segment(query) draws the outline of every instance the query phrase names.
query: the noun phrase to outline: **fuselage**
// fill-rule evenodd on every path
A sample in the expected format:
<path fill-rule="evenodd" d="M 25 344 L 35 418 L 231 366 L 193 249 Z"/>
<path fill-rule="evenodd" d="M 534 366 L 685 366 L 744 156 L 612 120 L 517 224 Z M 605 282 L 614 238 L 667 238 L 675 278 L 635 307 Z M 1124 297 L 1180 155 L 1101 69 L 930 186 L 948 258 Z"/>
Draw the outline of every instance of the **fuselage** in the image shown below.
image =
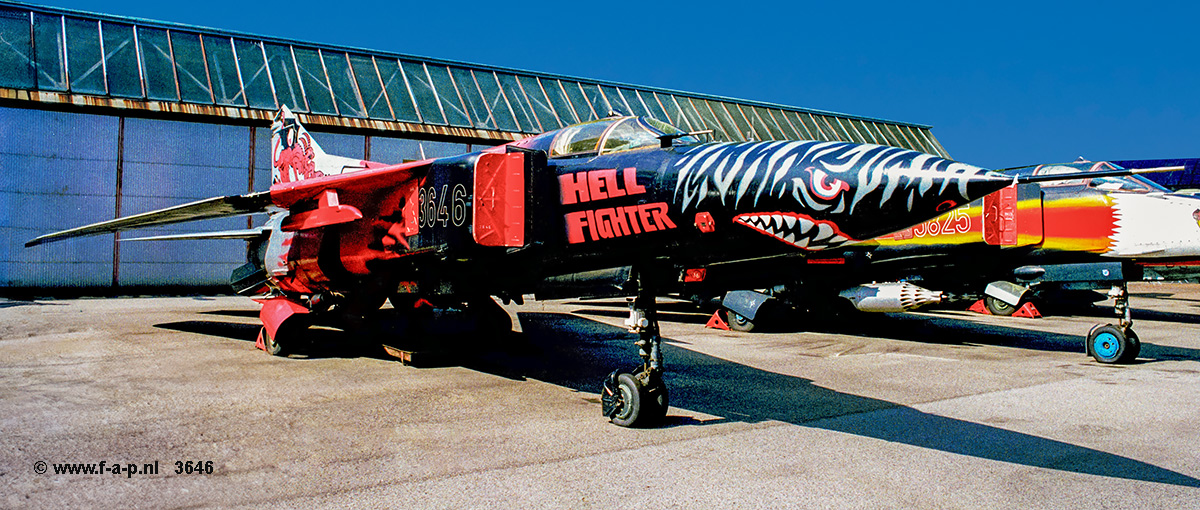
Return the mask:
<path fill-rule="evenodd" d="M 951 253 L 969 246 L 995 246 L 998 250 L 1019 248 L 1028 260 L 1072 258 L 1077 260 L 1118 259 L 1146 263 L 1200 261 L 1200 198 L 1171 192 L 1137 175 L 1073 180 L 1022 186 L 1019 190 L 1006 190 L 917 225 L 877 238 L 878 252 L 885 257 L 902 256 L 907 252 L 939 250 Z M 1014 170 L 1017 175 L 1037 175 L 1111 169 L 1108 163 L 1073 163 L 1058 165 L 1045 165 Z"/>
<path fill-rule="evenodd" d="M 282 289 L 305 294 L 325 289 L 350 290 L 369 280 L 400 281 L 402 288 L 449 294 L 525 293 L 545 277 L 634 264 L 663 270 L 826 250 L 857 243 L 928 219 L 1007 185 L 1009 179 L 976 167 L 904 149 L 873 145 L 820 141 L 705 143 L 657 121 L 623 116 L 576 125 L 484 151 L 429 161 L 412 183 L 389 186 L 340 188 L 341 204 L 358 204 L 362 220 L 278 235 L 270 241 L 277 259 L 267 261 Z"/>

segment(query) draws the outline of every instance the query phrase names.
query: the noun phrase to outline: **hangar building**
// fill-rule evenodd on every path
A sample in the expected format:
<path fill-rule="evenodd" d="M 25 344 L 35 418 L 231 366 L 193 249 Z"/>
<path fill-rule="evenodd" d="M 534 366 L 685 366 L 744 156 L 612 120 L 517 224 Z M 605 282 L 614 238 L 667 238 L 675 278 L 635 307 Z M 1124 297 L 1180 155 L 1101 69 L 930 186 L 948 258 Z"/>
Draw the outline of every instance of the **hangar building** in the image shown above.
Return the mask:
<path fill-rule="evenodd" d="M 219 195 L 239 194 L 269 188 L 270 117 L 283 104 L 295 111 L 329 153 L 386 162 L 397 162 L 463 153 L 617 112 L 655 117 L 690 131 L 710 129 L 722 140 L 812 139 L 878 143 L 947 156 L 926 126 L 746 100 L 299 41 L 169 23 L 0 1 L 0 240 L 0 293 L 30 292 L 133 293 L 171 288 L 224 287 L 232 270 L 246 261 L 242 241 L 175 241 L 167 249 L 154 242 L 120 242 L 113 234 L 25 248 L 22 243 L 44 233 Z M 247 227 L 247 219 L 231 218 L 120 234 L 127 237 Z"/>

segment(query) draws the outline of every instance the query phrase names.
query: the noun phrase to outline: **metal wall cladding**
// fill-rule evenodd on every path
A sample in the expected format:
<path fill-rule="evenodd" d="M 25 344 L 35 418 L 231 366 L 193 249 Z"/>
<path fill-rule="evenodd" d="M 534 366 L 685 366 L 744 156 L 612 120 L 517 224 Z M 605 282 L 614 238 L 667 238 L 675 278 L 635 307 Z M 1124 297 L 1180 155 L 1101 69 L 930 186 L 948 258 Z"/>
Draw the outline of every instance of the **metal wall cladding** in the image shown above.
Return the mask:
<path fill-rule="evenodd" d="M 22 243 L 43 234 L 110 219 L 117 215 L 126 216 L 206 198 L 270 189 L 271 132 L 265 128 L 134 118 L 124 118 L 117 117 L 0 107 L 0 211 L 0 288 L 63 287 L 111 288 L 115 274 L 118 287 L 191 286 L 219 286 L 227 284 L 231 271 L 246 261 L 245 243 L 237 240 L 174 241 L 126 241 L 114 244 L 114 235 L 89 237 L 25 248 Z M 364 136 L 315 132 L 313 137 L 327 153 L 361 159 L 369 149 L 373 160 L 392 163 L 462 154 L 472 148 L 466 144 L 381 137 Z M 265 214 L 249 218 L 234 217 L 122 232 L 121 239 L 160 235 L 246 228 L 266 222 Z"/>
<path fill-rule="evenodd" d="M 324 152 L 328 154 L 357 159 L 363 159 L 365 151 L 365 145 L 364 136 L 355 135 L 324 133 L 314 134 L 314 139 Z"/>
<path fill-rule="evenodd" d="M 244 193 L 249 184 L 250 128 L 245 127 L 130 118 L 125 121 L 123 180 L 120 215 L 126 216 L 216 196 Z M 226 283 L 232 270 L 245 262 L 245 243 L 237 240 L 178 241 L 122 242 L 119 247 L 120 261 L 118 286 L 221 284 Z M 121 233 L 123 239 L 147 236 L 203 231 L 245 229 L 246 221 L 242 218 L 225 218 L 170 226 L 142 229 Z"/>
<path fill-rule="evenodd" d="M 27 249 L 22 245 L 26 241 L 44 233 L 113 218 L 116 182 L 118 118 L 111 117 L 6 108 L 0 108 L 0 212 L 0 286 L 78 286 L 109 285 L 112 273 L 112 235 L 106 235 L 77 242 L 45 245 Z"/>
<path fill-rule="evenodd" d="M 271 143 L 272 137 L 270 129 L 262 128 L 255 129 L 255 141 L 253 183 L 252 191 L 265 191 L 269 189 L 272 184 L 271 154 L 272 148 Z"/>

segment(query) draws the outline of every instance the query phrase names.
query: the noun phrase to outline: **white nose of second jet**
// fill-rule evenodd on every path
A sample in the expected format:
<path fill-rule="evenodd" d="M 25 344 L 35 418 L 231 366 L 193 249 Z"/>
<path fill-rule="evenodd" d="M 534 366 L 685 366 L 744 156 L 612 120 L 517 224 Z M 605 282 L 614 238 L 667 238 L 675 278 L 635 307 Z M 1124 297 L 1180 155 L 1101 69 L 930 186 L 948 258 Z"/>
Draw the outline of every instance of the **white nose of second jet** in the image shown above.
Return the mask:
<path fill-rule="evenodd" d="M 1200 257 L 1200 198 L 1176 195 L 1113 193 L 1115 229 L 1112 235 L 1113 243 L 1107 255 L 1117 257 L 1162 258 L 1187 257 Z"/>

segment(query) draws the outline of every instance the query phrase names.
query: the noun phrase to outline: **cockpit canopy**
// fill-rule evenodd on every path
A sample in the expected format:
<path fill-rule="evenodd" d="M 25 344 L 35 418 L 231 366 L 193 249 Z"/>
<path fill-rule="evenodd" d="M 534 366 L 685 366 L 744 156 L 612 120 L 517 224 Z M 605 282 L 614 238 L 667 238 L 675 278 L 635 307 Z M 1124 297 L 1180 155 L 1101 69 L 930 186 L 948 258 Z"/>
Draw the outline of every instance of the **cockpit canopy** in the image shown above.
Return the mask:
<path fill-rule="evenodd" d="M 1138 175 L 1128 175 L 1126 176 L 1111 176 L 1046 182 L 1043 186 L 1085 186 L 1105 191 L 1120 191 L 1145 193 L 1158 192 L 1169 192 L 1169 190 L 1156 183 Z M 1036 175 L 1058 175 L 1092 171 L 1122 170 L 1123 168 L 1108 162 L 1079 162 L 1066 164 L 1044 165 L 1034 168 L 1031 174 Z"/>
<path fill-rule="evenodd" d="M 552 158 L 594 156 L 612 153 L 650 148 L 661 146 L 660 137 L 667 135 L 679 135 L 684 144 L 697 142 L 696 138 L 686 135 L 684 131 L 657 120 L 643 117 L 612 117 L 574 125 L 514 143 L 523 148 L 543 150 Z"/>

